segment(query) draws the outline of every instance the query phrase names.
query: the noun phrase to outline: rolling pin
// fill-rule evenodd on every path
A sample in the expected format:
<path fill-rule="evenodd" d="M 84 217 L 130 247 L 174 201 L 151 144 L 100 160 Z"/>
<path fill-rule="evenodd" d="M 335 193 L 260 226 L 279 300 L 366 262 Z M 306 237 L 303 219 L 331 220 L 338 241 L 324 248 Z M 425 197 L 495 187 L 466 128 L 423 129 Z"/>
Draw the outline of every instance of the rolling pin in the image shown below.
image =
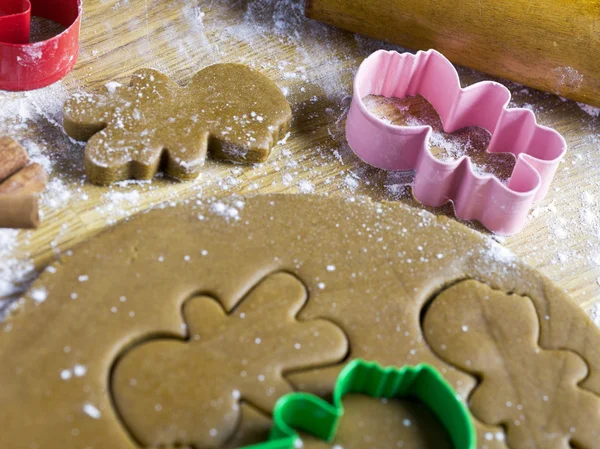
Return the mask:
<path fill-rule="evenodd" d="M 306 9 L 307 16 L 329 24 L 415 50 L 437 49 L 454 63 L 578 101 L 600 107 L 600 0 L 307 0 Z"/>

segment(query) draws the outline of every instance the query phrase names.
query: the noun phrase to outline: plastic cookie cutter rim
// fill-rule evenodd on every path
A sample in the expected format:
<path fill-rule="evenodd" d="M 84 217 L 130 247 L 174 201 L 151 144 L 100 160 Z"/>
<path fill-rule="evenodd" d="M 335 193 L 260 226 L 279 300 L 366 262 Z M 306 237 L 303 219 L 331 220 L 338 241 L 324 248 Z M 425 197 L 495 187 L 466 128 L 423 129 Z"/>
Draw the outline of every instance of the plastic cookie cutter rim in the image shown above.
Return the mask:
<path fill-rule="evenodd" d="M 0 89 L 16 91 L 29 90 L 45 87 L 61 79 L 72 70 L 79 52 L 79 38 L 82 10 L 82 0 L 0 0 Z M 61 24 L 66 28 L 63 32 L 46 40 L 33 43 L 29 43 L 30 21 L 32 15 L 48 19 Z"/>
<path fill-rule="evenodd" d="M 295 449 L 299 437 L 297 430 L 304 431 L 330 443 L 334 440 L 341 420 L 344 414 L 343 397 L 349 393 L 358 393 L 377 398 L 391 398 L 416 397 L 431 409 L 446 428 L 455 449 L 476 449 L 476 431 L 469 411 L 451 386 L 435 368 L 426 364 L 420 364 L 416 366 L 393 367 L 383 367 L 377 363 L 356 359 L 348 364 L 339 374 L 333 394 L 332 404 L 316 396 L 306 393 L 291 393 L 280 398 L 275 407 L 273 415 L 274 423 L 267 442 L 245 447 L 244 449 Z"/>
<path fill-rule="evenodd" d="M 16 44 L 29 42 L 30 23 L 31 11 L 31 3 L 27 0 L 0 0 L 0 43 L 12 43 Z"/>
<path fill-rule="evenodd" d="M 375 167 L 390 170 L 416 170 L 413 192 L 416 199 L 427 206 L 438 207 L 452 199 L 457 217 L 465 220 L 476 219 L 493 232 L 503 235 L 509 235 L 521 230 L 533 203 L 544 198 L 560 162 L 566 151 L 566 141 L 557 131 L 537 124 L 534 113 L 528 109 L 508 107 L 511 97 L 510 91 L 498 82 L 484 81 L 462 88 L 457 70 L 443 55 L 434 50 L 414 54 L 380 50 L 368 57 L 361 65 L 355 77 L 353 98 L 347 120 L 346 133 L 349 145 L 362 160 Z M 464 156 L 452 162 L 439 161 L 429 150 L 429 142 L 432 131 L 430 126 L 396 126 L 378 118 L 368 110 L 362 99 L 369 95 L 402 98 L 419 94 L 426 98 L 439 113 L 445 132 L 453 132 L 468 126 L 480 126 L 492 134 L 487 153 L 512 153 L 516 158 L 516 163 L 507 185 L 491 174 L 478 175 L 474 170 L 469 156 Z"/>

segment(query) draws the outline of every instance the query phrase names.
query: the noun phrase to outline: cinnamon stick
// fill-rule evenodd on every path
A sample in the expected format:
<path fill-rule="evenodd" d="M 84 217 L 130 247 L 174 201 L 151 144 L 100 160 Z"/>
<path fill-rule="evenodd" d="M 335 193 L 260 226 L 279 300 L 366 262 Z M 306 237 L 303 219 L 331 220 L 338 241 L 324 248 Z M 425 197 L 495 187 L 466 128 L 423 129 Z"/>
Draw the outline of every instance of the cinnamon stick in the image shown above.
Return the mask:
<path fill-rule="evenodd" d="M 0 137 L 0 182 L 17 172 L 27 165 L 29 162 L 29 158 L 25 149 L 15 140 L 9 137 Z"/>
<path fill-rule="evenodd" d="M 39 224 L 39 215 L 37 194 L 45 189 L 47 182 L 47 176 L 45 171 L 37 162 L 28 166 L 29 158 L 24 148 L 14 139 L 7 137 L 0 137 L 0 228 L 36 228 Z"/>
<path fill-rule="evenodd" d="M 38 199 L 36 195 L 8 195 L 0 194 L 0 228 L 30 229 L 39 227 Z"/>
<path fill-rule="evenodd" d="M 39 164 L 35 163 L 22 169 L 0 184 L 0 194 L 21 195 L 35 194 L 41 192 L 45 189 L 47 182 L 47 176 L 45 171 Z"/>

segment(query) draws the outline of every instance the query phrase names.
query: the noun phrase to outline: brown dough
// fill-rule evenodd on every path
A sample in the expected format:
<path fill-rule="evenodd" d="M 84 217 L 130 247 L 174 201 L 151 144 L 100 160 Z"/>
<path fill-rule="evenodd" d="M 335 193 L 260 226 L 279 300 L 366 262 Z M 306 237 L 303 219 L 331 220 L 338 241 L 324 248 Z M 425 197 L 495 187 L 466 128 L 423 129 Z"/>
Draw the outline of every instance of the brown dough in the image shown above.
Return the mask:
<path fill-rule="evenodd" d="M 249 198 L 231 198 L 181 205 L 144 213 L 79 246 L 71 255 L 63 254 L 53 270 L 42 273 L 15 314 L 0 325 L 0 351 L 6 362 L 0 365 L 0 417 L 3 447 L 14 449 L 47 448 L 135 449 L 141 446 L 119 414 L 122 407 L 137 407 L 136 398 L 124 397 L 116 404 L 111 386 L 111 369 L 118 378 L 119 360 L 125 363 L 153 339 L 187 339 L 189 319 L 181 317 L 184 305 L 198 304 L 197 296 L 209 296 L 219 302 L 225 313 L 215 308 L 210 316 L 226 327 L 246 303 L 253 288 L 285 271 L 303 284 L 309 297 L 295 319 L 304 326 L 316 325 L 315 320 L 325 320 L 342 330 L 350 346 L 347 361 L 359 356 L 388 365 L 430 363 L 437 367 L 465 399 L 477 388 L 477 377 L 453 366 L 432 351 L 422 333 L 421 318 L 425 306 L 443 291 L 457 300 L 453 286 L 474 278 L 465 288 L 478 290 L 480 285 L 530 298 L 540 325 L 538 346 L 544 351 L 566 351 L 577 354 L 587 363 L 587 376 L 577 386 L 582 395 L 600 395 L 600 333 L 583 311 L 547 279 L 518 261 L 500 245 L 452 221 L 397 204 L 374 204 L 369 200 L 275 195 Z M 339 360 L 339 353 L 331 354 L 332 345 L 319 339 L 311 366 L 283 373 L 283 379 L 297 390 L 304 390 L 329 397 L 343 363 L 328 363 L 323 360 Z M 250 396 L 244 402 L 237 432 L 223 445 L 252 443 L 264 431 L 266 407 Z M 222 383 L 170 372 L 182 382 L 177 398 L 169 395 L 172 385 L 166 385 L 160 404 L 164 409 L 187 400 L 180 390 L 204 397 Z M 506 449 L 507 438 L 502 428 L 476 421 L 480 449 Z M 210 354 L 240 363 L 237 350 L 247 352 L 247 359 L 267 357 L 256 344 L 253 352 L 240 348 Z M 600 426 L 594 414 L 579 419 L 575 426 L 585 436 Z M 220 206 L 238 209 L 239 220 L 219 215 Z M 540 395 L 546 394 L 543 379 L 525 384 Z M 130 367 L 148 373 L 153 369 L 164 373 L 169 367 L 157 365 Z M 214 324 L 207 318 L 192 326 L 190 335 Z M 265 388 L 283 386 L 276 376 L 265 382 Z M 565 404 L 563 413 L 573 416 L 578 403 Z M 543 414 L 538 429 L 553 428 Z M 525 372 L 520 379 L 537 378 L 538 371 Z M 577 449 L 596 449 L 584 439 Z M 218 408 L 211 407 L 206 419 L 213 420 Z M 286 367 L 285 352 L 277 353 L 277 359 Z M 561 379 L 569 383 L 574 377 L 566 371 Z M 275 320 L 261 326 L 265 331 L 279 322 Z M 520 319 L 503 313 L 497 320 Z M 276 300 L 263 317 L 268 320 Z M 197 410 L 207 406 L 199 399 Z M 353 419 L 343 425 L 358 426 Z M 231 339 L 229 328 L 221 333 Z M 218 414 L 225 420 L 226 407 Z M 165 444 L 177 447 L 179 440 Z"/>
<path fill-rule="evenodd" d="M 578 354 L 567 350 L 549 351 L 538 347 L 539 323 L 533 303 L 529 299 L 514 295 L 510 296 L 473 281 L 467 281 L 446 290 L 436 298 L 425 316 L 424 333 L 433 350 L 443 359 L 463 370 L 482 377 L 482 381 L 470 397 L 470 406 L 474 414 L 483 421 L 495 425 L 504 425 L 508 430 L 508 443 L 511 449 L 570 449 L 573 442 L 575 447 L 593 448 L 600 442 L 600 397 L 577 386 L 589 373 L 586 363 Z M 585 425 L 591 421 L 595 426 Z"/>
<path fill-rule="evenodd" d="M 245 66 L 236 64 L 217 64 L 199 71 L 187 86 L 181 87 L 163 74 L 151 69 L 143 69 L 133 75 L 129 86 L 114 87 L 104 94 L 76 94 L 66 104 L 64 110 L 64 128 L 69 135 L 78 140 L 89 140 L 85 153 L 85 165 L 88 178 L 95 184 L 107 184 L 126 179 L 152 179 L 158 170 L 165 170 L 167 174 L 181 180 L 197 178 L 208 151 L 215 157 L 238 162 L 253 163 L 266 160 L 272 148 L 287 133 L 291 120 L 291 107 L 280 90 L 269 78 Z"/>
<path fill-rule="evenodd" d="M 439 449 L 453 449 L 452 445 L 446 430 L 435 415 L 423 404 L 406 400 L 393 399 L 387 400 L 378 399 L 356 394 L 348 394 L 343 399 L 344 413 L 334 441 L 330 444 L 310 435 L 302 433 L 303 449 L 366 449 L 424 448 Z"/>
<path fill-rule="evenodd" d="M 261 443 L 267 441 L 271 430 L 272 424 L 270 416 L 258 411 L 246 403 L 241 403 L 240 407 L 241 415 L 240 421 L 234 437 L 222 446 L 223 449 L 238 449 L 245 445 Z"/>
<path fill-rule="evenodd" d="M 158 338 L 131 348 L 115 366 L 111 385 L 118 411 L 132 433 L 147 448 L 178 441 L 199 448 L 219 448 L 234 435 L 239 419 L 239 402 L 241 397 L 267 413 L 272 410 L 278 398 L 293 390 L 281 376 L 285 372 L 340 362 L 349 349 L 343 332 L 333 324 L 322 320 L 298 322 L 295 317 L 308 298 L 304 286 L 298 279 L 287 273 L 277 273 L 267 277 L 252 290 L 231 315 L 227 316 L 217 301 L 208 297 L 193 297 L 184 304 L 183 313 L 187 326 L 188 340 Z"/>

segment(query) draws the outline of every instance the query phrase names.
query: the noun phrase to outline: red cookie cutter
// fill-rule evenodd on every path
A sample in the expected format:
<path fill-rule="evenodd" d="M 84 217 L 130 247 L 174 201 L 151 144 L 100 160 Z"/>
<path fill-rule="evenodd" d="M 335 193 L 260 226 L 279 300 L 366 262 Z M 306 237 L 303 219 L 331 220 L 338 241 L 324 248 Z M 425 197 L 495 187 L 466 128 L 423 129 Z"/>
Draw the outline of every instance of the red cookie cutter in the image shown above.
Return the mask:
<path fill-rule="evenodd" d="M 31 90 L 47 86 L 61 79 L 70 72 L 77 59 L 79 48 L 79 35 L 81 20 L 81 0 L 0 0 L 0 89 L 15 91 Z M 34 43 L 29 43 L 30 21 L 32 15 L 52 20 L 64 26 L 67 30 L 50 39 Z"/>
<path fill-rule="evenodd" d="M 498 82 L 486 81 L 462 88 L 456 69 L 444 56 L 434 50 L 414 54 L 382 50 L 375 53 L 364 61 L 355 77 L 354 94 L 347 121 L 346 133 L 349 145 L 362 160 L 376 167 L 389 170 L 416 170 L 413 192 L 416 199 L 427 206 L 438 207 L 452 199 L 458 217 L 465 220 L 476 219 L 491 231 L 501 235 L 510 235 L 522 229 L 532 204 L 545 196 L 567 146 L 565 140 L 557 131 L 537 124 L 534 113 L 528 109 L 508 108 L 511 97 L 510 91 Z M 445 132 L 453 132 L 468 126 L 479 126 L 489 131 L 492 136 L 487 152 L 492 153 L 512 153 L 517 159 L 511 176 L 506 185 L 492 175 L 477 175 L 467 155 L 451 162 L 439 161 L 429 150 L 429 139 L 433 129 L 428 126 L 396 126 L 379 119 L 368 110 L 362 99 L 370 94 L 399 98 L 420 94 L 428 100 L 440 115 Z"/>

